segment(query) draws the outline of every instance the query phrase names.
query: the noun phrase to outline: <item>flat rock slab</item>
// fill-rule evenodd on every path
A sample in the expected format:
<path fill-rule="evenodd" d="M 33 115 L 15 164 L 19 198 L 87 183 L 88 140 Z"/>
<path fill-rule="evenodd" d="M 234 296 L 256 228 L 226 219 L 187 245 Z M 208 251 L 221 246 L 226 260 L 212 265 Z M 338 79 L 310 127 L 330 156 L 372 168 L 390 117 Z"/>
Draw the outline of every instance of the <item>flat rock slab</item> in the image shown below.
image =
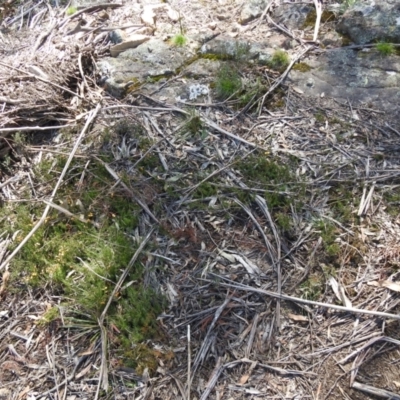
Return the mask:
<path fill-rule="evenodd" d="M 221 35 L 214 38 L 202 46 L 199 52 L 203 55 L 210 56 L 215 56 L 222 59 L 233 59 L 237 61 L 246 61 L 253 60 L 261 64 L 268 64 L 276 50 L 270 44 L 259 42 L 252 43 L 245 41 L 236 39 L 222 35 Z"/>
<path fill-rule="evenodd" d="M 275 9 L 273 13 L 273 18 L 275 22 L 279 24 L 283 24 L 291 29 L 302 29 L 306 21 L 307 17 L 309 13 L 315 11 L 315 7 L 311 4 L 284 3 Z"/>
<path fill-rule="evenodd" d="M 130 49 L 125 51 L 115 58 L 109 57 L 103 59 L 98 62 L 98 66 L 102 76 L 102 81 L 106 90 L 114 96 L 119 97 L 123 97 L 129 85 L 136 84 L 144 82 L 150 78 L 166 77 L 175 75 L 179 69 L 186 65 L 193 56 L 187 47 L 175 47 L 160 39 L 152 39 L 134 49 Z"/>
<path fill-rule="evenodd" d="M 326 96 L 337 99 L 348 100 L 355 105 L 366 105 L 389 111 L 398 110 L 400 97 L 400 56 L 383 56 L 377 51 L 373 49 L 366 51 L 359 51 L 343 48 L 325 52 L 317 57 L 312 55 L 303 61 L 312 69 L 304 73 L 293 69 L 289 76 L 288 81 L 306 96 Z"/>

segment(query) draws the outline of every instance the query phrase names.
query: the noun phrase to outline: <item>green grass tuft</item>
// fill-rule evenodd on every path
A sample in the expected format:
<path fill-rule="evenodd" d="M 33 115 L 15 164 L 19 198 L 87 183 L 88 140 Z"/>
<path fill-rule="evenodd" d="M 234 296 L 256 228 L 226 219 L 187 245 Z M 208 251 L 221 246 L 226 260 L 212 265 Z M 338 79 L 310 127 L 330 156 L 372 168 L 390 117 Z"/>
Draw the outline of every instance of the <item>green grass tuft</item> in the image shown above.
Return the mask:
<path fill-rule="evenodd" d="M 395 52 L 395 48 L 393 44 L 385 42 L 381 42 L 376 44 L 376 48 L 379 53 L 384 56 L 388 56 L 393 54 Z"/>
<path fill-rule="evenodd" d="M 221 100 L 225 100 L 233 95 L 237 92 L 241 90 L 242 86 L 242 81 L 238 71 L 234 66 L 230 65 L 225 65 L 219 70 L 215 84 L 216 94 L 217 98 Z"/>

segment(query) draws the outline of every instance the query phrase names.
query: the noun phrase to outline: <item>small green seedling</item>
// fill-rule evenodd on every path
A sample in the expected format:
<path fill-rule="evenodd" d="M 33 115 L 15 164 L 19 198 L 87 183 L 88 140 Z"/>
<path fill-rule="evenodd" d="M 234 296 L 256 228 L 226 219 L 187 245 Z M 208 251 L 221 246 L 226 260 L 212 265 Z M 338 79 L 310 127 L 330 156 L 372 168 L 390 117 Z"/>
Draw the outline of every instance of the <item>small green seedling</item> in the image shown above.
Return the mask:
<path fill-rule="evenodd" d="M 67 16 L 70 16 L 74 14 L 78 11 L 77 7 L 73 6 L 71 6 L 67 8 L 66 13 Z"/>
<path fill-rule="evenodd" d="M 388 56 L 394 53 L 395 49 L 393 44 L 385 42 L 381 42 L 376 45 L 376 48 L 381 55 L 384 56 Z"/>
<path fill-rule="evenodd" d="M 179 14 L 179 24 L 180 32 L 172 37 L 171 41 L 174 46 L 181 47 L 185 46 L 187 42 L 187 38 L 185 35 L 185 30 L 180 13 Z"/>
<path fill-rule="evenodd" d="M 171 42 L 174 46 L 178 47 L 182 47 L 186 45 L 187 41 L 187 37 L 183 34 L 182 33 L 178 33 L 172 37 Z"/>

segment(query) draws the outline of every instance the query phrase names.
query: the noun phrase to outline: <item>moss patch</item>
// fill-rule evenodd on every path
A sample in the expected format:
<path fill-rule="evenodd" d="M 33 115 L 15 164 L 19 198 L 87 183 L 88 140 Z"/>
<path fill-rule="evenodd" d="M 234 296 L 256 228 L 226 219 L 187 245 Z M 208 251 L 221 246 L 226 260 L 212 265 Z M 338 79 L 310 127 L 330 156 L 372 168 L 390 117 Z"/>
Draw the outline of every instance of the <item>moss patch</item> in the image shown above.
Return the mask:
<path fill-rule="evenodd" d="M 137 247 L 137 243 L 131 239 L 138 225 L 141 209 L 124 189 L 115 184 L 115 180 L 100 161 L 75 159 L 71 165 L 53 203 L 60 209 L 52 208 L 45 221 L 12 261 L 10 271 L 13 291 L 25 290 L 28 285 L 34 291 L 50 284 L 54 291 L 64 298 L 65 318 L 80 314 L 86 322 L 96 327 L 98 319 L 110 297 L 121 274 L 127 267 Z M 106 327 L 114 326 L 120 333 L 114 344 L 125 342 L 134 343 L 160 335 L 157 317 L 165 305 L 163 297 L 152 289 L 143 287 L 143 267 L 147 254 L 143 252 L 141 258 L 133 265 L 127 278 L 129 285 L 116 294 L 106 316 Z M 19 244 L 41 217 L 45 205 L 30 202 L 24 203 L 5 203 L 0 210 L 0 220 L 3 230 L 14 236 L 13 248 Z M 34 168 L 33 187 L 43 196 L 48 197 L 66 161 L 64 156 L 44 160 Z M 138 147 L 147 148 L 150 144 L 137 124 L 121 123 L 106 133 L 101 153 L 103 157 L 108 158 L 113 139 L 130 137 Z M 39 322 L 44 326 L 58 318 L 58 308 L 52 307 Z M 131 178 L 126 175 L 122 179 L 130 186 Z M 31 191 L 27 189 L 25 197 L 29 198 Z"/>
<path fill-rule="evenodd" d="M 307 64 L 303 62 L 298 62 L 300 63 L 296 63 L 292 68 L 294 70 L 302 72 L 307 72 L 311 70 L 312 68 Z"/>
<path fill-rule="evenodd" d="M 286 69 L 290 62 L 290 58 L 288 54 L 285 51 L 281 50 L 276 50 L 268 64 L 271 68 L 277 70 L 281 72 Z"/>

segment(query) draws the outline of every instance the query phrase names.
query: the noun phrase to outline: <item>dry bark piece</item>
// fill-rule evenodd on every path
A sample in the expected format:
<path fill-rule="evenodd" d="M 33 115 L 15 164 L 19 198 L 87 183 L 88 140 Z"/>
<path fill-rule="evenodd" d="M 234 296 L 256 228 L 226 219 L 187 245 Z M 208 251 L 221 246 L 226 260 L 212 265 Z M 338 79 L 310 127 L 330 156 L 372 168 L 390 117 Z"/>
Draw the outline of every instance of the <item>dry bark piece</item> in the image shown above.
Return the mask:
<path fill-rule="evenodd" d="M 121 53 L 129 49 L 135 48 L 139 46 L 141 44 L 149 40 L 150 36 L 137 34 L 138 35 L 132 35 L 124 41 L 115 45 L 110 48 L 111 55 L 112 57 L 116 57 Z"/>

